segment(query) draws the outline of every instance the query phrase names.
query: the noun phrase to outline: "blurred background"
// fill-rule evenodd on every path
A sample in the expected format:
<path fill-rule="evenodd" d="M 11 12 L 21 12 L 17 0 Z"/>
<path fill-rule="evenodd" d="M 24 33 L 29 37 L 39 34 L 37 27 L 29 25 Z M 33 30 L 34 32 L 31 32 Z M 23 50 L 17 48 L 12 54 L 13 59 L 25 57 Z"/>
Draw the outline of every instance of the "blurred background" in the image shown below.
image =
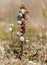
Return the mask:
<path fill-rule="evenodd" d="M 23 4 L 24 4 L 28 11 L 29 12 L 28 17 L 27 25 L 31 27 L 32 26 L 36 28 L 38 28 L 43 25 L 45 25 L 43 24 L 47 25 L 47 0 L 0 0 L 0 25 L 3 24 L 5 24 L 5 22 L 11 22 L 9 21 L 14 22 L 16 23 L 16 19 L 18 14 L 19 8 L 23 2 Z M 3 22 L 3 23 L 2 24 L 2 22 Z"/>
<path fill-rule="evenodd" d="M 2 62 L 0 62 L 1 65 L 4 65 L 4 61 L 6 64 L 5 65 L 7 65 L 7 63 L 8 63 L 8 65 L 12 65 L 13 62 L 12 61 L 14 61 L 14 59 L 13 58 L 15 57 L 8 53 L 8 51 L 5 51 L 10 48 L 8 47 L 9 45 L 11 46 L 10 44 L 13 43 L 11 49 L 12 50 L 13 46 L 15 46 L 14 48 L 16 48 L 16 46 L 17 46 L 17 48 L 19 48 L 17 45 L 13 45 L 18 43 L 18 46 L 20 42 L 19 42 L 19 37 L 16 34 L 16 32 L 21 30 L 20 25 L 17 24 L 17 17 L 20 9 L 20 7 L 22 4 L 24 4 L 26 8 L 27 11 L 30 12 L 27 15 L 28 20 L 24 22 L 26 22 L 26 25 L 27 27 L 26 27 L 26 33 L 24 34 L 24 37 L 26 37 L 27 41 L 29 40 L 29 43 L 28 44 L 24 44 L 24 51 L 27 51 L 27 55 L 25 55 L 25 58 L 28 59 L 28 57 L 31 58 L 31 60 L 33 60 L 37 62 L 39 62 L 37 65 L 46 65 L 47 64 L 47 0 L 0 0 L 0 58 L 2 58 L 3 64 L 1 64 Z M 7 54 L 9 58 L 9 60 L 11 62 L 11 64 L 9 64 L 8 62 L 5 62 L 8 61 L 8 59 L 6 59 Z M 13 29 L 13 34 L 12 34 L 12 38 L 13 40 L 11 40 L 11 32 L 12 32 L 11 30 Z M 16 65 L 23 65 L 23 64 L 16 64 L 17 63 L 17 61 L 15 62 L 15 64 L 13 64 L 14 65 L 16 64 Z M 12 25 L 12 29 L 10 28 L 10 24 Z M 42 62 L 43 64 L 38 64 Z M 3 56 L 4 54 L 6 54 L 5 56 Z M 4 50 L 4 47 L 6 50 Z M 4 51 L 7 53 L 4 53 Z M 2 55 L 4 58 L 2 58 Z M 19 63 L 19 60 L 18 60 L 18 63 Z M 3 52 L 1 53 L 1 51 Z M 13 57 L 12 59 L 11 57 Z M 13 25 L 14 24 L 14 26 Z M 5 59 L 3 60 L 3 59 Z M 23 63 L 23 61 L 22 62 Z M 24 42 L 25 43 L 25 42 Z M 30 50 L 30 51 L 29 50 Z M 3 54 L 2 54 L 3 53 Z M 25 54 L 26 54 L 26 53 Z M 1 61 L 1 60 L 0 60 Z M 36 61 L 37 60 L 37 61 Z M 25 62 L 24 62 L 25 63 Z M 46 64 L 45 63 L 46 63 Z M 32 64 L 31 65 L 32 65 Z"/>

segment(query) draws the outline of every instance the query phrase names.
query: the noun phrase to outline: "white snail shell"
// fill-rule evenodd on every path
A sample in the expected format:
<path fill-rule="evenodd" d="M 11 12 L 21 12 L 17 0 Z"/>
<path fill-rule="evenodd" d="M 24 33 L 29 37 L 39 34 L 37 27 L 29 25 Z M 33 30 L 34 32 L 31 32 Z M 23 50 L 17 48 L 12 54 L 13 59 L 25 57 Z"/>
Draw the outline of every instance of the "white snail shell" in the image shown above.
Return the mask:
<path fill-rule="evenodd" d="M 23 15 L 25 13 L 25 9 L 22 9 L 20 10 Z"/>
<path fill-rule="evenodd" d="M 20 41 L 24 42 L 23 41 L 25 40 L 23 36 L 21 36 L 20 39 Z"/>
<path fill-rule="evenodd" d="M 20 26 L 22 23 L 22 21 L 17 21 L 17 22 Z"/>

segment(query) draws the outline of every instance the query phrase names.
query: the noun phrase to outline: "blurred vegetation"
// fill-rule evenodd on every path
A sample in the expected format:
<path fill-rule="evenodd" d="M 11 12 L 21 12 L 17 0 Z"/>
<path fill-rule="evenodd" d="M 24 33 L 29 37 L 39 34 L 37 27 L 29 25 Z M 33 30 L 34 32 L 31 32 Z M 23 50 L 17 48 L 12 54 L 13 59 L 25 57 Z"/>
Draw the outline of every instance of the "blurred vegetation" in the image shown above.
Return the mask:
<path fill-rule="evenodd" d="M 46 51 L 44 47 L 46 45 L 47 39 L 45 35 L 44 34 L 42 38 L 43 40 L 42 41 L 40 40 L 41 38 L 40 39 L 38 35 L 39 31 L 38 30 L 32 27 L 30 28 L 31 27 L 27 28 L 27 30 L 25 34 L 24 35 L 26 39 L 29 39 L 29 42 L 27 43 L 24 42 L 24 49 L 23 47 L 24 50 L 23 55 L 25 59 L 28 59 L 38 62 L 40 58 L 41 62 L 43 58 L 42 55 L 46 53 Z M 13 51 L 15 48 L 16 52 L 18 52 L 16 51 L 20 52 L 20 48 L 19 50 L 20 46 L 19 47 L 20 43 L 19 38 L 16 34 L 16 32 L 20 30 L 20 26 L 15 24 L 14 24 L 12 36 L 13 37 L 12 44 L 11 43 L 11 34 L 8 30 L 10 23 L 10 21 L 7 26 L 3 25 L 5 26 L 0 26 L 0 40 L 1 38 L 3 42 L 3 40 L 8 40 L 7 43 L 6 41 L 7 45 L 4 45 L 5 50 L 6 54 L 6 55 L 8 58 L 12 56 L 13 56 L 10 51 Z M 6 46 L 8 45 L 11 49 L 10 49 Z M 14 55 L 17 56 L 19 55 Z M 15 62 L 14 65 L 16 64 Z M 9 40 L 9 44 L 8 43 Z M 44 63 L 44 60 L 43 61 Z"/>

